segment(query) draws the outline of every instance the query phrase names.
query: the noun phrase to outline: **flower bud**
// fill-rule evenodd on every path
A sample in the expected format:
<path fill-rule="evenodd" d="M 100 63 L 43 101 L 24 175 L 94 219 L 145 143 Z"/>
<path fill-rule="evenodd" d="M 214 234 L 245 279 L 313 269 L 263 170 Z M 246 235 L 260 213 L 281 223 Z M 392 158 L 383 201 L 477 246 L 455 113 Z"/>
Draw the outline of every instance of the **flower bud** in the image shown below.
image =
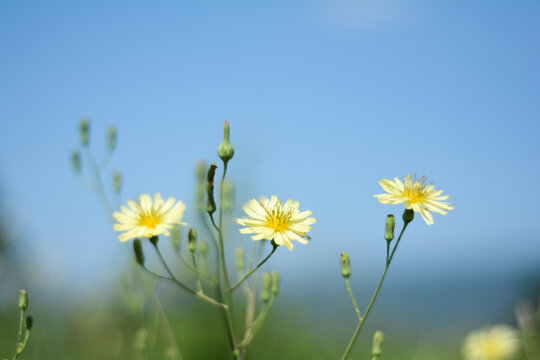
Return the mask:
<path fill-rule="evenodd" d="M 80 121 L 79 132 L 81 145 L 85 146 L 89 146 L 90 136 L 90 124 L 88 119 L 84 118 Z"/>
<path fill-rule="evenodd" d="M 405 209 L 404 214 L 403 212 L 402 218 L 405 224 L 407 224 L 411 222 L 414 218 L 414 211 L 411 209 Z"/>
<path fill-rule="evenodd" d="M 148 343 L 149 333 L 146 329 L 142 328 L 138 329 L 134 336 L 134 346 L 135 350 L 142 354 L 146 352 Z"/>
<path fill-rule="evenodd" d="M 207 193 L 207 199 L 206 210 L 211 216 L 216 210 L 216 205 L 214 197 L 214 183 L 215 171 L 217 167 L 217 165 L 215 164 L 211 164 L 208 170 L 207 177 L 206 189 Z"/>
<path fill-rule="evenodd" d="M 245 264 L 245 260 L 244 258 L 245 254 L 244 249 L 243 247 L 239 247 L 235 250 L 236 266 L 238 272 L 243 272 L 243 271 Z"/>
<path fill-rule="evenodd" d="M 260 294 L 262 301 L 266 303 L 270 300 L 271 282 L 272 281 L 270 272 L 265 272 L 262 277 L 262 283 L 261 294 Z"/>
<path fill-rule="evenodd" d="M 232 181 L 229 180 L 225 180 L 223 184 L 223 210 L 226 212 L 230 212 L 233 210 L 234 206 L 234 185 Z"/>
<path fill-rule="evenodd" d="M 81 163 L 80 153 L 77 151 L 73 151 L 72 155 L 71 156 L 71 162 L 73 170 L 76 174 L 80 173 L 82 168 Z"/>
<path fill-rule="evenodd" d="M 26 309 L 28 305 L 28 296 L 26 290 L 22 289 L 19 291 L 18 305 L 19 309 L 24 310 L 22 311 L 26 310 Z"/>
<path fill-rule="evenodd" d="M 195 252 L 196 247 L 197 233 L 195 229 L 196 228 L 190 228 L 188 231 L 188 241 L 189 251 L 193 253 Z"/>
<path fill-rule="evenodd" d="M 199 246 L 198 247 L 201 254 L 204 258 L 206 258 L 208 254 L 209 250 L 209 246 L 207 242 L 203 241 L 200 241 L 198 242 Z"/>
<path fill-rule="evenodd" d="M 276 296 L 279 290 L 279 280 L 280 282 L 279 273 L 275 271 L 273 272 L 272 273 L 272 281 L 271 292 L 274 297 Z"/>
<path fill-rule="evenodd" d="M 385 232 L 384 237 L 387 242 L 388 242 L 392 241 L 394 237 L 395 219 L 393 215 L 389 213 L 386 218 Z"/>
<path fill-rule="evenodd" d="M 350 263 L 349 256 L 347 252 L 343 252 L 341 255 L 341 269 L 342 275 L 344 278 L 348 278 L 349 277 L 351 272 L 350 269 Z"/>
<path fill-rule="evenodd" d="M 179 226 L 174 226 L 172 230 L 171 231 L 171 235 L 170 239 L 174 249 L 177 251 L 180 251 L 181 235 Z"/>
<path fill-rule="evenodd" d="M 157 246 L 159 239 L 160 238 L 156 235 L 157 236 L 153 236 L 149 238 L 149 240 L 152 245 Z"/>
<path fill-rule="evenodd" d="M 382 352 L 382 344 L 384 337 L 382 331 L 376 331 L 373 338 L 372 350 L 372 354 L 375 358 L 379 356 Z"/>
<path fill-rule="evenodd" d="M 113 175 L 113 188 L 116 193 L 120 193 L 122 189 L 123 183 L 122 174 L 120 171 L 116 171 Z"/>
<path fill-rule="evenodd" d="M 111 152 L 112 151 L 116 148 L 117 142 L 117 130 L 115 126 L 110 126 L 108 130 L 107 142 L 108 148 Z"/>
<path fill-rule="evenodd" d="M 234 153 L 234 149 L 230 143 L 229 139 L 230 127 L 229 122 L 225 120 L 224 129 L 224 135 L 223 140 L 219 147 L 218 148 L 218 153 L 219 157 L 223 160 L 224 163 L 227 163 L 233 157 Z"/>
<path fill-rule="evenodd" d="M 26 323 L 26 328 L 29 332 L 32 329 L 33 325 L 33 317 L 31 316 L 27 316 L 26 318 L 25 325 Z"/>
<path fill-rule="evenodd" d="M 133 247 L 136 261 L 139 265 L 144 266 L 145 259 L 144 256 L 140 239 L 135 239 L 133 242 Z"/>

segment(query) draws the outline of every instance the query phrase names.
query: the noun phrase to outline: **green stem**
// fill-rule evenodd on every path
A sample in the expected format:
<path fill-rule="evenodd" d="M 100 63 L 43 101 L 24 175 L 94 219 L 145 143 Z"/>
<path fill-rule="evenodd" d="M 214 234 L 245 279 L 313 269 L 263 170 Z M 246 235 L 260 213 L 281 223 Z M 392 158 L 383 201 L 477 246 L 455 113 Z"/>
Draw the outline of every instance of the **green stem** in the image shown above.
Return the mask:
<path fill-rule="evenodd" d="M 221 270 L 224 283 L 225 303 L 228 307 L 223 309 L 226 322 L 229 340 L 234 359 L 238 359 L 238 349 L 237 349 L 232 317 L 231 310 L 231 299 L 230 284 L 225 260 L 223 235 L 222 226 L 223 184 L 225 179 L 227 168 L 227 162 L 224 160 L 224 168 L 220 184 L 220 199 L 218 220 L 219 222 L 219 226 L 217 226 L 211 213 L 209 214 L 212 224 L 218 233 L 219 249 L 219 253 L 221 265 Z"/>
<path fill-rule="evenodd" d="M 24 323 L 24 310 L 21 309 L 20 312 L 20 319 L 19 324 L 18 337 L 16 345 L 16 350 L 14 355 L 13 360 L 16 360 L 22 351 L 21 347 L 22 343 L 21 343 L 23 327 Z"/>
<path fill-rule="evenodd" d="M 148 269 L 144 267 L 143 268 L 150 273 L 159 278 L 170 281 L 174 282 L 185 290 L 210 304 L 220 307 L 224 309 L 228 309 L 228 305 L 223 303 L 219 302 L 203 293 L 202 290 L 196 291 L 190 288 L 177 279 L 174 275 L 164 259 L 156 243 L 153 248 L 155 248 L 159 258 L 168 274 L 169 274 L 170 278 L 159 275 L 154 273 Z"/>
<path fill-rule="evenodd" d="M 258 243 L 258 241 L 254 241 L 254 245 L 252 254 L 250 260 L 248 268 L 248 271 L 250 271 L 252 267 L 253 262 L 255 257 Z"/>
<path fill-rule="evenodd" d="M 355 299 L 350 286 L 350 282 L 348 277 L 345 278 L 345 279 L 347 290 L 348 292 L 358 318 L 361 322 L 362 318 L 362 316 L 360 311 L 358 307 Z"/>
<path fill-rule="evenodd" d="M 267 257 L 262 260 L 255 268 L 247 272 L 242 279 L 241 279 L 235 284 L 231 287 L 228 290 L 232 292 L 234 290 L 244 282 L 248 277 L 262 266 L 274 253 L 278 247 L 277 245 L 273 245 L 273 249 L 272 250 Z"/>
<path fill-rule="evenodd" d="M 386 266 L 377 286 L 369 303 L 364 313 L 364 317 L 360 321 L 352 336 L 344 353 L 341 360 L 346 360 L 350 353 L 363 326 L 367 318 L 376 299 L 386 275 L 398 245 L 406 228 L 409 223 L 405 223 L 401 231 L 391 254 L 389 258 Z"/>

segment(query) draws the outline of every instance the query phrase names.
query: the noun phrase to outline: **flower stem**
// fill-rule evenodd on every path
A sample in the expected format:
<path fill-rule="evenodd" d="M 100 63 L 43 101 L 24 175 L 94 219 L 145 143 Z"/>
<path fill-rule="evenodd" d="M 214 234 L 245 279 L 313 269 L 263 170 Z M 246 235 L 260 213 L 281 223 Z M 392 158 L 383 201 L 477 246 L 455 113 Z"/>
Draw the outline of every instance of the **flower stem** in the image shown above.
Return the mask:
<path fill-rule="evenodd" d="M 403 227 L 401 231 L 391 254 L 389 257 L 384 270 L 382 274 L 378 284 L 366 309 L 363 316 L 354 332 L 352 337 L 341 359 L 342 360 L 346 360 L 350 353 L 363 326 L 371 310 L 379 292 L 388 270 L 398 245 L 407 226 L 409 222 L 405 222 Z"/>
<path fill-rule="evenodd" d="M 361 322 L 362 318 L 362 316 L 360 311 L 358 307 L 355 299 L 350 286 L 350 282 L 348 276 L 345 280 L 347 289 L 348 292 L 358 318 Z"/>
<path fill-rule="evenodd" d="M 233 291 L 245 281 L 248 277 L 262 266 L 274 253 L 278 247 L 277 245 L 273 245 L 273 249 L 272 250 L 267 257 L 262 260 L 255 268 L 247 272 L 244 276 L 244 277 L 231 287 L 230 286 L 229 291 Z"/>

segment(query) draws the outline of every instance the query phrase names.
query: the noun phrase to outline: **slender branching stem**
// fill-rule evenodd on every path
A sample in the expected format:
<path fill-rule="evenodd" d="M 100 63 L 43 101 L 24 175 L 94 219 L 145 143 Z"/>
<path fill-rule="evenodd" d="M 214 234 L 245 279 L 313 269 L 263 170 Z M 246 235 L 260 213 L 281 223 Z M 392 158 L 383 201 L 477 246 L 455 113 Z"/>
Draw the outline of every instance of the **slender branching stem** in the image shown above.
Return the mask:
<path fill-rule="evenodd" d="M 254 244 L 252 253 L 248 267 L 248 273 L 252 268 L 253 262 L 255 257 L 258 243 L 258 241 L 254 241 Z"/>
<path fill-rule="evenodd" d="M 24 310 L 20 308 L 20 316 L 19 323 L 18 336 L 15 353 L 12 360 L 16 360 L 21 353 L 23 348 L 21 340 L 22 340 L 22 335 L 24 324 Z M 28 335 L 28 330 L 27 333 Z"/>
<path fill-rule="evenodd" d="M 371 310 L 379 292 L 388 270 L 393 257 L 408 223 L 406 222 L 403 227 L 401 231 L 394 247 L 389 257 L 384 270 L 379 281 L 377 286 L 367 307 L 364 314 L 355 330 L 341 359 L 342 360 L 346 360 L 350 353 L 363 326 Z"/>
<path fill-rule="evenodd" d="M 355 299 L 350 286 L 350 282 L 348 277 L 345 279 L 347 290 L 349 294 L 351 301 L 353 305 L 358 318 L 361 322 L 362 319 L 362 316 L 360 311 L 358 307 Z"/>
<path fill-rule="evenodd" d="M 272 251 L 254 268 L 246 273 L 243 278 L 239 280 L 236 284 L 229 288 L 229 291 L 233 291 L 239 286 L 252 274 L 262 266 L 274 253 L 278 247 L 277 245 L 273 245 Z"/>

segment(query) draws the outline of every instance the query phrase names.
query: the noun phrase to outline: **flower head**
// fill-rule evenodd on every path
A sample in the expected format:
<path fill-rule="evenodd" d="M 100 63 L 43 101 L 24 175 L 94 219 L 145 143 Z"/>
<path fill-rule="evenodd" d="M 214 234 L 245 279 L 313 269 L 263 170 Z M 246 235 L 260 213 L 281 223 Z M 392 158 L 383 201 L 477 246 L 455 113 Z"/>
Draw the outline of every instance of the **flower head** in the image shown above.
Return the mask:
<path fill-rule="evenodd" d="M 252 199 L 242 208 L 249 217 L 246 217 L 237 219 L 237 223 L 247 227 L 240 229 L 240 232 L 245 234 L 254 233 L 252 240 L 263 240 L 261 239 L 273 240 L 276 245 L 284 245 L 291 251 L 293 247 L 292 240 L 298 241 L 303 244 L 307 244 L 309 237 L 306 233 L 312 229 L 310 225 L 316 222 L 315 217 L 309 217 L 312 213 L 310 210 L 301 212 L 298 210 L 299 202 L 288 199 L 285 203 L 278 200 L 277 196 L 272 196 L 270 200 L 263 198 L 259 201 Z"/>
<path fill-rule="evenodd" d="M 114 212 L 112 217 L 119 222 L 113 226 L 114 230 L 124 233 L 119 235 L 119 240 L 123 242 L 138 237 L 146 237 L 148 238 L 162 234 L 170 235 L 169 231 L 176 225 L 181 224 L 181 222 L 185 208 L 184 203 L 180 201 L 176 202 L 175 198 L 170 197 L 165 203 L 158 192 L 154 197 L 154 202 L 149 194 L 141 194 L 138 203 L 130 199 L 127 203 L 129 207 L 121 206 L 121 212 Z"/>
<path fill-rule="evenodd" d="M 382 204 L 395 204 L 404 203 L 405 209 L 411 209 L 415 212 L 419 212 L 426 223 L 429 225 L 433 225 L 433 219 L 430 211 L 445 215 L 448 213 L 444 210 L 452 210 L 453 208 L 449 202 L 443 202 L 451 197 L 448 195 L 441 196 L 443 190 L 435 190 L 433 184 L 426 184 L 426 176 L 418 179 L 410 174 L 404 178 L 403 184 L 397 177 L 394 180 L 384 179 L 378 182 L 387 194 L 374 195 Z"/>
<path fill-rule="evenodd" d="M 516 356 L 520 345 L 518 334 L 516 330 L 506 325 L 498 325 L 492 327 L 473 331 L 465 338 L 463 345 L 463 355 L 466 360 L 502 360 L 511 359 Z"/>

